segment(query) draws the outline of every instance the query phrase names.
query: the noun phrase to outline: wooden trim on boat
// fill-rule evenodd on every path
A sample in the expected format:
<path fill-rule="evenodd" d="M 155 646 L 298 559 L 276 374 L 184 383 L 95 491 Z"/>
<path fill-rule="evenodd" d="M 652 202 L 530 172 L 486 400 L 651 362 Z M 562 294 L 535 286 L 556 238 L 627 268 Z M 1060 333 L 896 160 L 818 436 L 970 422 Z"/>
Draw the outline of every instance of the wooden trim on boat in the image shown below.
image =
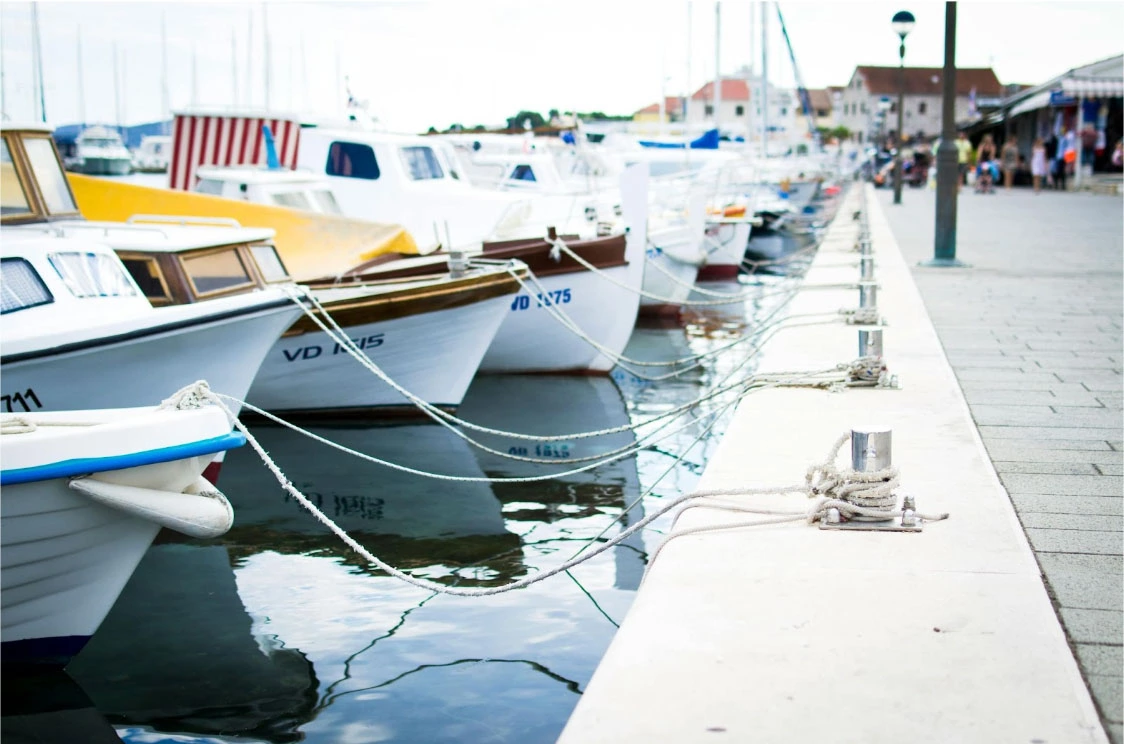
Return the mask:
<path fill-rule="evenodd" d="M 583 272 L 589 270 L 572 257 L 563 253 L 557 262 L 551 256 L 552 244 L 543 238 L 483 243 L 483 256 L 492 259 L 518 259 L 523 261 L 537 277 Z M 625 234 L 613 235 L 582 240 L 574 235 L 559 236 L 575 254 L 598 269 L 606 269 L 629 265 L 625 257 L 627 243 Z"/>
<path fill-rule="evenodd" d="M 553 245 L 543 238 L 524 238 L 494 242 L 484 242 L 482 253 L 468 252 L 466 256 L 496 260 L 517 259 L 523 261 L 537 277 L 584 272 L 587 268 L 565 253 L 556 261 L 549 256 Z M 445 268 L 444 264 L 394 266 L 399 259 L 418 258 L 399 254 L 383 254 L 352 269 L 344 275 L 344 281 L 367 281 L 379 279 L 397 279 L 418 277 L 443 272 Z M 599 269 L 608 269 L 628 265 L 625 255 L 627 246 L 624 234 L 582 240 L 576 235 L 559 235 L 568 247 L 590 264 Z M 426 255 L 448 255 L 442 251 Z"/>
<path fill-rule="evenodd" d="M 518 292 L 522 288 L 518 280 L 506 271 L 494 270 L 436 284 L 404 288 L 369 296 L 322 303 L 333 319 L 344 328 L 455 308 Z M 321 330 L 310 317 L 302 316 L 282 336 L 287 337 Z M 319 288 L 363 286 L 364 283 L 339 285 L 319 284 Z M 526 270 L 520 269 L 518 273 L 523 280 L 527 277 Z M 318 284 L 310 287 L 315 290 Z"/>

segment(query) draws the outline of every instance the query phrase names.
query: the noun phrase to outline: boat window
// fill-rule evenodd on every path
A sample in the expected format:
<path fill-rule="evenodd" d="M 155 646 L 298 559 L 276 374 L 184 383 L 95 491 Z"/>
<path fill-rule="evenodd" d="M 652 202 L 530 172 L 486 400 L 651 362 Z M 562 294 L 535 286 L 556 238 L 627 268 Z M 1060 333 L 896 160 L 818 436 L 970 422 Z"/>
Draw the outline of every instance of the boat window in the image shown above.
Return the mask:
<path fill-rule="evenodd" d="M 257 264 L 263 279 L 268 283 L 285 282 L 291 280 L 274 246 L 270 244 L 250 245 L 251 252 Z"/>
<path fill-rule="evenodd" d="M 412 180 L 430 180 L 444 178 L 444 172 L 438 159 L 432 148 L 427 146 L 414 146 L 400 148 L 401 158 Z"/>
<path fill-rule="evenodd" d="M 311 191 L 312 196 L 318 207 L 320 212 L 327 214 L 332 214 L 341 215 L 343 212 L 331 191 L 324 189 L 317 189 Z"/>
<path fill-rule="evenodd" d="M 515 166 L 508 180 L 535 182 L 537 181 L 532 166 L 525 164 L 520 164 Z"/>
<path fill-rule="evenodd" d="M 2 148 L 0 152 L 0 216 L 11 216 L 31 214 L 27 196 L 24 190 L 11 155 L 7 138 L 1 138 Z"/>
<path fill-rule="evenodd" d="M 5 258 L 0 261 L 0 314 L 4 314 L 53 302 L 53 297 L 34 268 L 23 258 Z M 5 153 L 7 148 L 5 143 Z"/>
<path fill-rule="evenodd" d="M 313 208 L 307 197 L 301 192 L 280 192 L 271 194 L 272 200 L 280 206 L 309 211 L 312 211 Z"/>
<path fill-rule="evenodd" d="M 238 254 L 236 247 L 228 248 L 186 256 L 181 258 L 185 271 L 197 295 L 201 296 L 244 286 L 252 286 L 254 282 Z"/>
<path fill-rule="evenodd" d="M 325 171 L 327 175 L 374 180 L 379 178 L 380 172 L 373 149 L 368 145 L 356 143 L 336 141 L 332 143 L 329 149 Z"/>
<path fill-rule="evenodd" d="M 72 294 L 79 298 L 99 297 L 135 296 L 137 291 L 115 254 L 110 254 L 87 252 L 50 253 L 49 260 Z"/>
<path fill-rule="evenodd" d="M 216 179 L 204 179 L 199 180 L 194 189 L 197 193 L 201 193 L 221 196 L 223 192 L 223 182 Z"/>
<path fill-rule="evenodd" d="M 158 263 L 154 258 L 143 256 L 132 256 L 120 255 L 121 260 L 126 269 L 140 288 L 142 292 L 153 306 L 171 304 L 172 300 L 161 270 Z"/>
<path fill-rule="evenodd" d="M 26 137 L 23 142 L 33 174 L 37 182 L 48 213 L 52 214 L 73 213 L 78 211 L 70 191 L 69 186 L 51 140 L 45 137 Z"/>

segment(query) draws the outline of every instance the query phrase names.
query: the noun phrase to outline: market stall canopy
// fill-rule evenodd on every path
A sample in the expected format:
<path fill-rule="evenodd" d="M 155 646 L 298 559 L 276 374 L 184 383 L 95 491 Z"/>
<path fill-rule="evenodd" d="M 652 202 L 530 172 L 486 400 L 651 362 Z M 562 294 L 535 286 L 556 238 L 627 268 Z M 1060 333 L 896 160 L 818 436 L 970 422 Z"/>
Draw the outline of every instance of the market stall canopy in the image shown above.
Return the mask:
<path fill-rule="evenodd" d="M 1066 78 L 1062 80 L 1061 89 L 1065 94 L 1074 97 L 1096 98 L 1117 97 L 1124 97 L 1124 77 L 1114 79 L 1097 77 L 1099 78 Z"/>

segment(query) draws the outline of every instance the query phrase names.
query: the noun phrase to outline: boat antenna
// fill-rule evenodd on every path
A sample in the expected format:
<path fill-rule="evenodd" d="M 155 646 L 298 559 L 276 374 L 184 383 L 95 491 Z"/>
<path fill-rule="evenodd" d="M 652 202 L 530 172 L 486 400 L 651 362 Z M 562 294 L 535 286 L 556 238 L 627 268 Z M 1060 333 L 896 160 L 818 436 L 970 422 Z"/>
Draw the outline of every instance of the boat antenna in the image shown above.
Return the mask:
<path fill-rule="evenodd" d="M 270 170 L 281 170 L 282 167 L 277 154 L 273 133 L 268 125 L 263 125 L 262 130 L 266 153 L 266 167 Z"/>

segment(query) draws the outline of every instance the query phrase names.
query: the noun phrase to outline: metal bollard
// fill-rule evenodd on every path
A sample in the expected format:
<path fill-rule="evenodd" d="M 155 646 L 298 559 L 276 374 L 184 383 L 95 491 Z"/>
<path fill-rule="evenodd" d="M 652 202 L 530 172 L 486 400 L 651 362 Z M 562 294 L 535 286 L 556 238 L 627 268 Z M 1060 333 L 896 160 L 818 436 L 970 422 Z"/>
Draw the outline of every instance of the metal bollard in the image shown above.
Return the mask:
<path fill-rule="evenodd" d="M 851 432 L 851 447 L 852 469 L 858 472 L 873 472 L 889 468 L 892 463 L 892 430 L 887 427 L 872 427 L 854 428 Z"/>
<path fill-rule="evenodd" d="M 859 245 L 861 254 L 865 256 L 872 255 L 872 244 L 868 235 L 861 237 Z"/>
<path fill-rule="evenodd" d="M 883 345 L 882 330 L 878 329 L 871 329 L 867 330 L 859 330 L 858 334 L 859 338 L 859 357 L 872 357 L 881 359 L 883 355 Z"/>
<path fill-rule="evenodd" d="M 862 309 L 877 309 L 877 284 L 872 281 L 859 282 L 860 301 L 858 306 Z"/>
<path fill-rule="evenodd" d="M 873 280 L 874 276 L 874 260 L 872 256 L 868 255 L 863 255 L 860 259 L 860 276 L 861 280 Z"/>
<path fill-rule="evenodd" d="M 468 259 L 466 254 L 462 251 L 450 251 L 448 258 L 448 266 L 451 278 L 459 278 L 464 276 L 468 269 Z"/>

